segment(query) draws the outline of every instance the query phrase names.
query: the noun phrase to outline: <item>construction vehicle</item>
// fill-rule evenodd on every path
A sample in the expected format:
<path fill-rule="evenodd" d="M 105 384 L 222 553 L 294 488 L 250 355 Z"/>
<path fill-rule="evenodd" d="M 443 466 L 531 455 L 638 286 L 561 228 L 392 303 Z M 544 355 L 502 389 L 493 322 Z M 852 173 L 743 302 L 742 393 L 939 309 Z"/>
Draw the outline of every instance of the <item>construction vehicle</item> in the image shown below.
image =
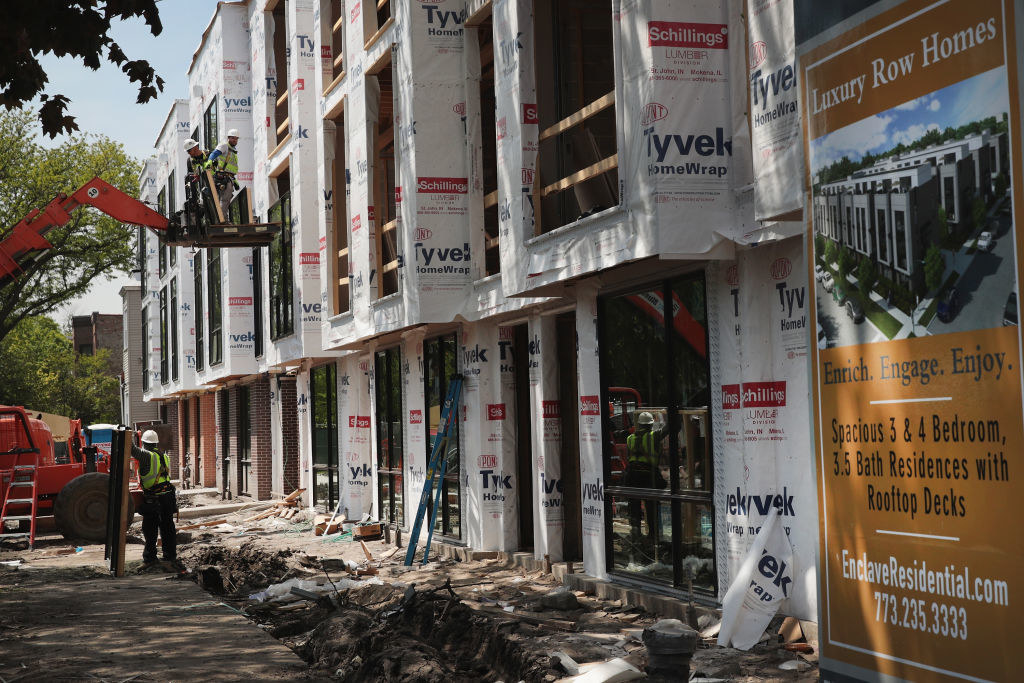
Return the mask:
<path fill-rule="evenodd" d="M 0 406 L 0 530 L 0 541 L 7 539 L 26 539 L 33 548 L 37 530 L 41 523 L 51 523 L 68 538 L 102 541 L 105 537 L 108 494 L 108 475 L 109 459 L 97 462 L 95 447 L 85 446 L 79 421 L 73 421 L 68 451 L 69 462 L 56 463 L 51 429 L 41 420 L 31 417 L 22 407 Z M 130 491 L 135 508 L 141 503 L 141 489 Z"/>
<path fill-rule="evenodd" d="M 215 247 L 256 247 L 269 245 L 280 228 L 280 223 L 259 223 L 252 214 L 249 187 L 243 187 L 230 202 L 228 217 L 223 215 L 217 191 L 226 191 L 229 186 L 217 179 L 210 170 L 190 175 L 186 188 L 185 208 L 166 217 L 96 176 L 70 195 L 60 194 L 43 208 L 29 213 L 0 240 L 0 287 L 4 286 L 44 251 L 53 246 L 45 237 L 48 231 L 67 223 L 75 209 L 85 206 L 93 207 L 124 223 L 146 227 L 156 231 L 161 241 L 170 246 Z"/>
<path fill-rule="evenodd" d="M 22 407 L 0 406 L 0 539 L 25 537 L 33 547 L 38 523 L 50 515 L 55 526 L 67 537 L 98 541 L 105 538 L 109 458 L 100 457 L 89 428 L 83 430 L 80 421 L 73 421 L 65 456 L 63 447 L 58 464 L 51 429 L 41 420 L 30 417 Z M 71 195 L 60 194 L 41 210 L 33 210 L 0 239 L 0 289 L 9 283 L 43 252 L 53 246 L 45 237 L 50 230 L 68 223 L 74 210 L 84 206 L 96 208 L 121 222 L 153 229 L 164 243 L 173 246 L 212 247 L 256 247 L 268 245 L 280 228 L 280 223 L 259 223 L 252 215 L 249 187 L 242 188 L 229 203 L 229 216 L 223 215 L 218 193 L 230 189 L 231 181 L 206 170 L 190 175 L 187 181 L 185 208 L 166 217 L 96 176 Z M 132 498 L 142 496 L 137 490 Z"/>

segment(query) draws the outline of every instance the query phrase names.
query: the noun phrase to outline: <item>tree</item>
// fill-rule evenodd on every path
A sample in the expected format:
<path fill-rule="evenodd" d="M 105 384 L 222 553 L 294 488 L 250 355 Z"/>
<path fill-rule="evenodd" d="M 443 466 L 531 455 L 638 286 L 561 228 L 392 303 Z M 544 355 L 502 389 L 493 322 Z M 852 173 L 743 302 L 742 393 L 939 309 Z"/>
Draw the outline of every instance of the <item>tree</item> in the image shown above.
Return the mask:
<path fill-rule="evenodd" d="M 980 197 L 975 197 L 972 203 L 971 212 L 972 221 L 975 228 L 984 228 L 984 220 L 987 212 L 987 208 L 984 200 Z"/>
<path fill-rule="evenodd" d="M 924 264 L 925 283 L 928 291 L 937 291 L 943 282 L 943 277 L 945 269 L 945 263 L 943 255 L 937 245 L 933 244 L 927 249 Z"/>
<path fill-rule="evenodd" d="M 814 239 L 814 252 L 817 259 L 823 259 L 825 254 L 826 246 L 826 237 L 821 233 L 816 233 Z"/>
<path fill-rule="evenodd" d="M 869 258 L 862 259 L 857 268 L 858 288 L 867 298 L 877 279 L 877 273 L 875 264 L 873 260 Z"/>
<path fill-rule="evenodd" d="M 111 374 L 108 366 L 109 350 L 103 349 L 92 355 L 77 355 L 69 338 L 54 321 L 44 316 L 25 318 L 0 344 L 0 404 L 24 405 L 32 409 L 80 418 L 86 423 L 119 422 L 119 379 Z"/>
<path fill-rule="evenodd" d="M 0 239 L 31 210 L 43 208 L 59 191 L 72 192 L 97 174 L 129 195 L 136 195 L 140 164 L 126 154 L 122 145 L 100 136 L 73 136 L 58 147 L 46 150 L 35 141 L 38 125 L 32 112 L 0 112 Z M 28 317 L 51 313 L 65 303 L 84 294 L 92 283 L 101 277 L 109 280 L 132 267 L 135 229 L 96 211 L 84 209 L 73 213 L 69 224 L 49 230 L 45 238 L 54 246 L 39 253 L 37 260 L 27 264 L 14 280 L 0 288 L 0 342 L 20 322 Z"/>
<path fill-rule="evenodd" d="M 131 82 L 139 84 L 137 103 L 144 103 L 156 97 L 165 84 L 146 60 L 130 60 L 109 34 L 113 21 L 143 17 L 154 37 L 163 32 L 155 0 L 44 0 L 32 2 L 4 2 L 4 17 L 0 25 L 0 104 L 8 110 L 16 110 L 38 98 L 41 105 L 38 116 L 44 133 L 52 138 L 61 133 L 77 131 L 78 127 L 73 117 L 66 114 L 70 100 L 63 95 L 46 93 L 44 89 L 49 80 L 38 60 L 39 55 L 51 53 L 59 57 L 68 56 L 81 59 L 85 66 L 98 71 L 102 59 L 119 66 Z"/>
<path fill-rule="evenodd" d="M 995 183 L 995 195 L 998 200 L 1004 197 L 1008 188 L 1008 181 L 1005 173 L 999 173 L 996 178 Z"/>
<path fill-rule="evenodd" d="M 826 263 L 830 265 L 836 262 L 837 254 L 837 246 L 835 242 L 831 240 L 828 240 L 825 250 L 825 257 Z"/>
<path fill-rule="evenodd" d="M 838 268 L 840 273 L 844 279 L 849 273 L 853 265 L 853 257 L 849 249 L 846 245 L 842 245 L 839 247 L 838 260 Z"/>
<path fill-rule="evenodd" d="M 938 240 L 940 244 L 945 244 L 949 237 L 948 218 L 947 212 L 944 207 L 939 206 L 937 211 L 938 233 Z"/>

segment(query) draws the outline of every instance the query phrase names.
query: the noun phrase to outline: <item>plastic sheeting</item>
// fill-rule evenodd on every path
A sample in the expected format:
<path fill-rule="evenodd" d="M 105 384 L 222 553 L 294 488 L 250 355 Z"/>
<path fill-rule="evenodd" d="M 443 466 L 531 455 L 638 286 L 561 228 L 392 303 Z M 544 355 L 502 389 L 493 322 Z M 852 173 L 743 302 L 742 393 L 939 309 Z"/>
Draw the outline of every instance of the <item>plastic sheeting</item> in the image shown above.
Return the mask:
<path fill-rule="evenodd" d="M 807 417 L 811 410 L 808 400 L 808 290 L 801 238 L 740 251 L 736 262 L 717 264 L 708 270 L 709 338 L 711 349 L 712 395 L 718 403 L 714 422 L 716 536 L 720 590 L 737 580 L 737 572 L 755 534 L 777 502 L 782 504 L 781 526 L 792 543 L 794 587 L 784 612 L 806 619 L 816 619 L 816 592 L 817 506 Z"/>
<path fill-rule="evenodd" d="M 764 220 L 803 208 L 804 153 L 800 117 L 793 19 L 793 5 L 791 1 L 747 0 L 749 75 L 751 117 L 750 121 L 755 179 L 755 219 Z"/>
<path fill-rule="evenodd" d="M 372 367 L 372 355 L 352 355 L 345 357 L 338 362 L 339 453 L 340 495 L 343 510 L 348 509 L 348 519 L 358 519 L 373 512 L 376 488 L 373 465 L 371 429 L 370 382 L 369 372 Z"/>
<path fill-rule="evenodd" d="M 559 375 L 555 318 L 550 316 L 530 317 L 528 329 L 528 353 L 531 415 L 533 419 L 532 439 L 534 481 L 534 552 L 537 559 L 549 554 L 551 561 L 560 561 L 563 555 L 563 538 L 565 523 L 563 501 L 564 488 L 561 476 L 562 417 L 558 393 Z"/>

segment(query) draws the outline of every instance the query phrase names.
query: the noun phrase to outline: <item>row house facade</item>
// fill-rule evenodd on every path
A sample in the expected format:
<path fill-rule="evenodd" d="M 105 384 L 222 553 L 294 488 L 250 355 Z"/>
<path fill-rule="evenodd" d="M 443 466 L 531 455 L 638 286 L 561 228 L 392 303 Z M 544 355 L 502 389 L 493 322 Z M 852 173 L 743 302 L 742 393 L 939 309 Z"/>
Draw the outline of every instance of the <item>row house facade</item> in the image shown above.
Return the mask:
<path fill-rule="evenodd" d="M 168 249 L 151 233 L 141 235 L 143 333 L 147 372 L 144 394 L 177 429 L 178 459 L 189 456 L 194 484 L 264 500 L 303 488 L 304 505 L 358 519 L 367 514 L 398 528 L 411 528 L 450 381 L 464 377 L 456 437 L 447 448 L 435 539 L 479 550 L 524 551 L 539 559 L 582 562 L 585 572 L 600 578 L 641 582 L 716 602 L 724 592 L 738 555 L 725 534 L 725 515 L 736 508 L 716 475 L 723 467 L 714 445 L 727 429 L 720 367 L 737 361 L 708 338 L 736 276 L 727 266 L 741 248 L 724 233 L 670 216 L 654 186 L 646 128 L 650 126 L 634 66 L 649 57 L 647 37 L 627 32 L 619 1 L 437 0 L 418 3 L 323 0 L 253 0 L 219 3 L 190 66 L 187 98 L 174 103 L 144 174 L 144 197 L 170 212 L 182 206 L 186 138 L 212 149 L 231 127 L 240 130 L 238 180 L 252 190 L 254 215 L 283 225 L 271 246 L 262 248 Z M 653 413 L 663 436 L 656 474 L 645 481 L 627 474 L 626 441 L 643 409 Z M 788 240 L 795 264 L 774 271 L 806 290 L 799 237 Z M 814 547 L 818 521 L 809 513 L 792 536 Z M 720 127 L 699 144 L 733 152 Z M 742 305 L 759 309 L 776 297 L 775 289 Z"/>

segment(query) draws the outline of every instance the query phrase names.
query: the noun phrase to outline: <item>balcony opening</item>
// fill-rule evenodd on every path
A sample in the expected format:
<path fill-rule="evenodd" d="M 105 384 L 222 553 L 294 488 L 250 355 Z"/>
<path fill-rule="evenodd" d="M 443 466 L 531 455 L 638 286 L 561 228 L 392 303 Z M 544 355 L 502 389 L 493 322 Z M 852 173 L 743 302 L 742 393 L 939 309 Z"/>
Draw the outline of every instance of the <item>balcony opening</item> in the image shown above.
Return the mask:
<path fill-rule="evenodd" d="M 484 233 L 485 275 L 489 276 L 500 272 L 499 243 L 498 184 L 496 144 L 496 101 L 494 75 L 493 20 L 489 6 L 483 14 L 474 19 L 477 23 L 467 28 L 467 40 L 472 40 L 474 33 L 478 46 L 480 67 L 479 90 L 480 131 L 482 148 L 481 167 L 484 218 L 483 227 Z"/>
<path fill-rule="evenodd" d="M 285 7 L 284 3 L 280 3 L 274 10 L 272 14 L 273 24 L 273 41 L 274 63 L 278 96 L 276 100 L 275 109 L 276 142 L 280 146 L 289 135 L 289 107 L 288 103 L 289 89 L 287 32 L 286 27 Z"/>
<path fill-rule="evenodd" d="M 371 131 L 370 151 L 372 155 L 371 168 L 371 218 L 376 226 L 376 270 L 378 274 L 378 296 L 382 297 L 398 292 L 398 269 L 396 191 L 396 172 L 393 85 L 393 68 L 389 51 L 386 57 L 369 69 L 366 83 L 368 108 L 376 110 L 376 122 Z"/>
<path fill-rule="evenodd" d="M 346 135 L 343 109 L 336 117 L 329 119 L 325 126 L 324 144 L 327 167 L 330 173 L 330 197 L 325 199 L 328 203 L 332 221 L 328 245 L 328 254 L 329 276 L 332 283 L 332 313 L 336 315 L 350 311 L 349 225 L 347 208 L 348 190 L 348 171 L 346 161 Z"/>
<path fill-rule="evenodd" d="M 535 54 L 537 64 L 546 66 L 537 70 L 537 108 L 540 146 L 534 188 L 535 233 L 540 234 L 617 205 L 619 201 L 618 184 L 612 13 L 610 0 L 534 0 L 534 11 L 536 19 Z"/>
<path fill-rule="evenodd" d="M 368 49 L 374 44 L 393 22 L 392 9 L 390 0 L 365 0 L 363 4 L 364 18 L 364 34 L 365 40 L 364 49 Z"/>
<path fill-rule="evenodd" d="M 323 92 L 327 92 L 336 86 L 345 72 L 345 49 L 344 42 L 346 21 L 342 0 L 321 0 L 320 4 L 321 18 L 321 64 L 324 85 Z"/>

